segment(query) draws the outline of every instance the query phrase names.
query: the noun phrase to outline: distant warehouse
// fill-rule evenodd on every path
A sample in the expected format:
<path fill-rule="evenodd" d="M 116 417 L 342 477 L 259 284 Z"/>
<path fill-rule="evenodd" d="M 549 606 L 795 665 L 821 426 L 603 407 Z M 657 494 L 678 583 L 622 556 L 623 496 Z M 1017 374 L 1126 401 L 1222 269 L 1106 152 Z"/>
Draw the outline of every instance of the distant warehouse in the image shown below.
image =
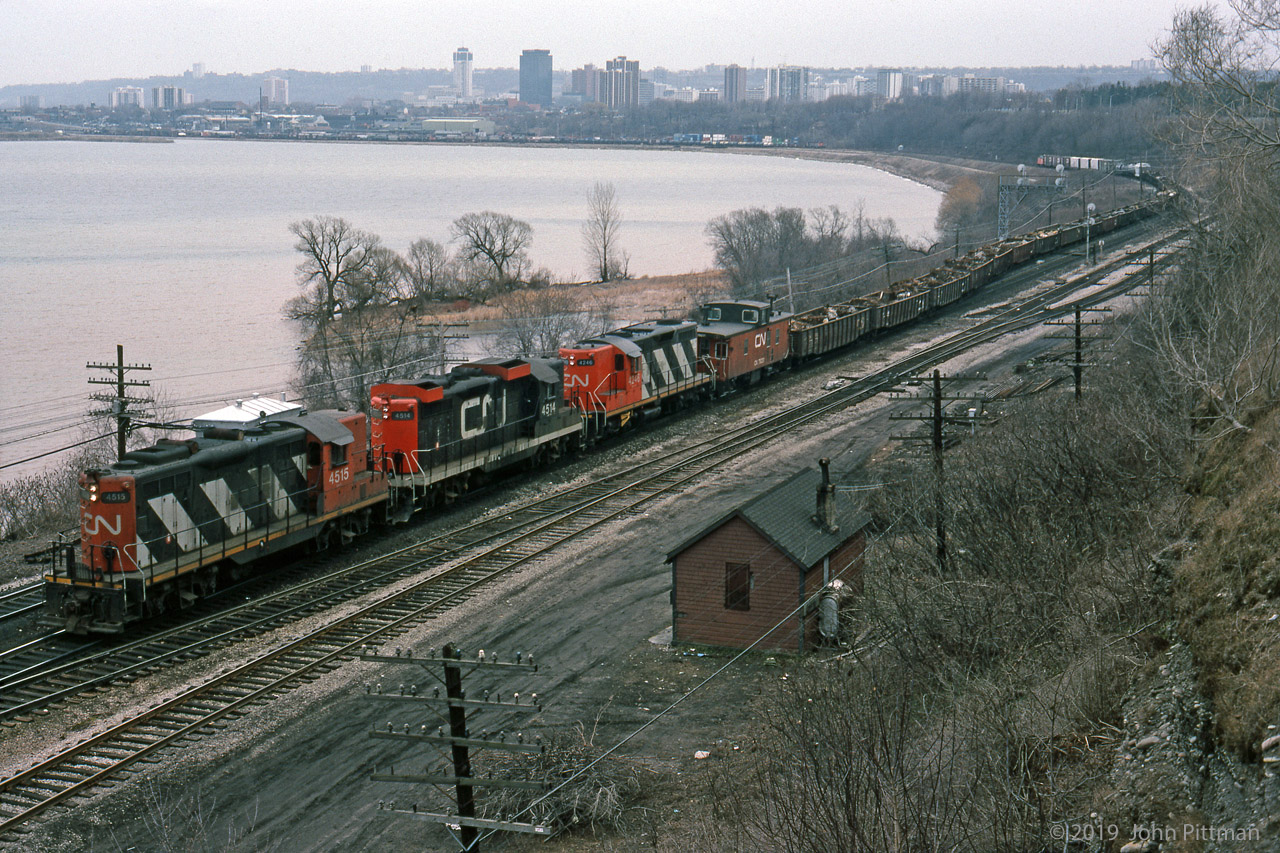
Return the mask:
<path fill-rule="evenodd" d="M 496 125 L 492 120 L 481 118 L 428 118 L 421 121 L 422 132 L 438 136 L 462 138 L 482 138 L 494 134 L 496 130 Z"/>

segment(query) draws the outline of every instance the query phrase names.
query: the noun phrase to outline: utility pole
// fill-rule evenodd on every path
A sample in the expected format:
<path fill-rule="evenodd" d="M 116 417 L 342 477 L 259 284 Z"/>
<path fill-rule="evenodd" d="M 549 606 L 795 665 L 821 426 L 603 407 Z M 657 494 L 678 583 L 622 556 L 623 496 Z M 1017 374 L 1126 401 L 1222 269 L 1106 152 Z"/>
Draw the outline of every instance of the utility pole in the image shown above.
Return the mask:
<path fill-rule="evenodd" d="M 401 684 L 398 693 L 365 685 L 370 698 L 432 708 L 444 707 L 444 713 L 434 710 L 438 718 L 449 726 L 447 735 L 442 724 L 432 735 L 424 724 L 416 732 L 407 722 L 400 731 L 389 721 L 385 731 L 374 729 L 370 737 L 430 743 L 448 750 L 452 773 L 397 774 L 393 765 L 386 773 L 373 772 L 373 781 L 414 783 L 455 788 L 455 812 L 449 815 L 420 809 L 415 801 L 409 810 L 397 809 L 393 802 L 385 810 L 445 825 L 463 852 L 479 853 L 480 830 L 521 832 L 549 837 L 557 831 L 547 823 L 533 823 L 477 817 L 476 788 L 511 788 L 542 792 L 550 787 L 546 781 L 478 777 L 472 766 L 472 749 L 537 755 L 543 751 L 542 742 L 526 743 L 522 732 L 509 742 L 504 732 L 491 736 L 487 730 L 477 734 L 469 728 L 469 716 L 492 710 L 508 713 L 534 713 L 542 711 L 535 692 L 523 700 L 517 691 L 509 701 L 502 701 L 501 694 L 485 689 L 481 698 L 468 698 L 463 686 L 463 676 L 481 670 L 538 672 L 532 656 L 517 652 L 511 662 L 500 661 L 496 654 L 487 656 L 482 649 L 474 659 L 463 660 L 462 649 L 447 643 L 437 657 L 433 648 L 425 658 L 397 649 L 394 657 L 365 649 L 360 660 L 423 667 L 442 665 L 442 676 L 432 676 L 446 688 L 443 697 L 437 685 L 430 694 L 414 685 Z"/>
<path fill-rule="evenodd" d="M 942 385 L 944 378 L 948 381 L 967 381 L 985 379 L 983 375 L 944 377 L 936 368 L 930 377 L 916 377 L 914 381 L 931 381 L 931 412 L 927 415 L 891 415 L 890 420 L 931 421 L 931 436 L 929 441 L 935 475 L 934 509 L 935 513 L 936 558 L 940 573 L 949 572 L 949 562 L 945 517 L 945 479 L 944 475 L 945 425 L 963 423 L 969 424 L 971 428 L 983 417 L 979 406 L 975 405 L 973 414 L 962 418 L 946 416 L 944 403 L 951 401 L 971 401 L 971 396 L 947 396 L 943 394 Z M 892 439 L 918 443 L 922 440 L 918 436 L 894 435 Z"/>
<path fill-rule="evenodd" d="M 125 379 L 127 372 L 134 370 L 151 370 L 150 365 L 128 364 L 124 362 L 123 345 L 117 345 L 117 360 L 115 364 L 103 363 L 87 363 L 86 369 L 112 371 L 115 375 L 115 379 L 92 378 L 88 380 L 89 384 L 115 386 L 116 395 L 98 394 L 91 395 L 91 399 L 112 404 L 110 409 L 95 411 L 93 415 L 114 417 L 117 422 L 117 459 L 122 458 L 126 450 L 127 438 L 133 418 L 143 413 L 129 409 L 131 405 L 142 405 L 151 402 L 150 398 L 129 397 L 125 388 L 134 387 L 149 387 L 149 381 L 137 381 Z"/>
<path fill-rule="evenodd" d="M 1088 325 L 1102 325 L 1101 320 L 1087 321 L 1082 321 L 1082 314 L 1086 312 L 1095 313 L 1104 313 L 1109 312 L 1110 308 L 1097 308 L 1083 307 L 1078 304 L 1074 306 L 1074 321 L 1059 320 L 1046 322 L 1045 326 L 1059 326 L 1074 325 L 1074 332 L 1071 336 L 1055 334 L 1047 336 L 1052 338 L 1073 340 L 1074 358 L 1072 366 L 1074 377 L 1074 396 L 1077 401 L 1081 398 L 1083 369 L 1097 365 L 1087 364 L 1083 361 L 1083 345 L 1086 339 L 1083 335 L 1082 327 Z"/>
<path fill-rule="evenodd" d="M 418 322 L 419 327 L 428 327 L 432 329 L 438 343 L 440 355 L 439 369 L 442 374 L 448 371 L 449 360 L 448 355 L 449 341 L 456 340 L 467 340 L 470 336 L 466 332 L 469 328 L 469 323 L 447 323 L 438 320 L 433 322 Z M 465 333 L 457 334 L 453 332 L 460 329 Z"/>

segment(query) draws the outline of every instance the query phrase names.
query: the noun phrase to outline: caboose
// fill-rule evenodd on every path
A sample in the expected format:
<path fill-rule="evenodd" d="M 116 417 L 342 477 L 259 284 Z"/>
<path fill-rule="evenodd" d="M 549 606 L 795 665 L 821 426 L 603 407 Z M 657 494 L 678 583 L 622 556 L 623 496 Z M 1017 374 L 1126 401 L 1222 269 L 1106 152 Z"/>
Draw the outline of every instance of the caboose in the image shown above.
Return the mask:
<path fill-rule="evenodd" d="M 593 434 L 613 431 L 643 417 L 655 415 L 710 390 L 714 383 L 714 374 L 700 369 L 697 347 L 697 323 L 686 320 L 662 319 L 620 328 L 561 349 L 559 353 L 565 364 L 565 401 L 584 415 Z"/>
<path fill-rule="evenodd" d="M 416 380 L 378 383 L 371 388 L 373 442 L 383 450 L 389 462 L 390 483 L 404 519 L 414 508 L 454 499 L 479 477 L 519 463 L 534 465 L 554 459 L 577 445 L 582 428 L 581 416 L 563 402 L 563 366 L 559 360 L 538 358 L 497 359 L 491 358 L 454 367 L 447 375 L 431 375 Z"/>
<path fill-rule="evenodd" d="M 305 543 L 324 548 L 366 532 L 388 498 L 385 474 L 369 443 L 366 418 L 359 412 L 331 411 L 306 412 L 297 406 L 256 399 L 193 420 L 195 439 L 163 440 L 148 448 L 128 452 L 110 466 L 86 470 L 80 477 L 80 545 L 57 548 L 53 567 L 45 577 L 45 616 L 77 633 L 120 633 L 130 622 L 187 606 L 216 590 L 223 579 L 240 577 L 248 564 L 268 554 Z"/>
<path fill-rule="evenodd" d="M 707 303 L 700 308 L 701 321 L 698 326 L 699 369 L 713 374 L 721 387 L 745 386 L 756 383 L 773 371 L 785 368 L 790 354 L 790 313 L 775 312 L 771 303 L 744 300 Z"/>

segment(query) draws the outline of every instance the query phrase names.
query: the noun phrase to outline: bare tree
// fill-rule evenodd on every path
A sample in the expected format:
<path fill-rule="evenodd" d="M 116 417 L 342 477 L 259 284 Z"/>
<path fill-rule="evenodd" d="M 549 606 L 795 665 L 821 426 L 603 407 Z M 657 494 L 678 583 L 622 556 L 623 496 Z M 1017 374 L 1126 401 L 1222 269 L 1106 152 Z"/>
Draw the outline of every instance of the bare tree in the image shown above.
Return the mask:
<path fill-rule="evenodd" d="M 295 248 L 305 256 L 298 269 L 305 291 L 286 305 L 286 315 L 300 323 L 306 341 L 299 352 L 297 385 L 303 399 L 312 407 L 335 406 L 366 410 L 369 404 L 367 390 L 370 384 L 400 371 L 410 372 L 438 359 L 440 346 L 438 333 L 418 327 L 415 307 L 408 299 L 413 292 L 407 263 L 375 234 L 359 230 L 341 218 L 320 217 L 291 224 L 291 231 L 299 238 Z"/>
<path fill-rule="evenodd" d="M 582 228 L 582 234 L 587 253 L 600 282 L 627 278 L 629 265 L 629 256 L 618 244 L 618 235 L 622 220 L 621 213 L 617 203 L 615 188 L 612 183 L 597 182 L 588 193 L 588 217 Z"/>
<path fill-rule="evenodd" d="M 1150 299 L 1138 339 L 1159 357 L 1159 363 L 1195 395 L 1202 438 L 1233 431 L 1253 432 L 1252 420 L 1280 396 L 1280 246 L 1273 235 L 1280 218 L 1280 108 L 1275 99 L 1275 65 L 1280 56 L 1280 0 L 1227 0 L 1229 14 L 1208 5 L 1176 13 L 1170 34 L 1157 51 L 1172 76 L 1182 84 L 1174 125 L 1184 158 L 1181 180 L 1199 212 L 1212 213 L 1212 227 L 1201 228 L 1169 286 Z"/>
<path fill-rule="evenodd" d="M 480 298 L 509 289 L 527 270 L 529 263 L 527 250 L 532 240 L 532 227 L 526 222 L 505 214 L 485 211 L 464 215 L 454 220 L 451 228 L 454 240 L 459 244 L 459 257 L 470 266 Z"/>
<path fill-rule="evenodd" d="M 381 246 L 381 239 L 376 235 L 356 228 L 342 217 L 320 216 L 291 223 L 290 231 L 298 238 L 294 248 L 304 256 L 297 268 L 299 282 L 305 292 L 286 309 L 292 319 L 306 320 L 316 325 L 322 325 L 335 318 L 341 310 L 348 289 L 358 290 L 367 265 L 372 261 L 371 252 Z"/>
<path fill-rule="evenodd" d="M 1157 46 L 1157 54 L 1173 78 L 1183 84 L 1178 114 L 1184 134 L 1183 141 L 1201 157 L 1229 155 L 1234 149 L 1243 148 L 1266 153 L 1273 163 L 1280 150 L 1280 128 L 1274 94 L 1276 61 L 1280 56 L 1280 2 L 1276 0 L 1227 0 L 1227 6 L 1235 16 L 1229 18 L 1211 4 L 1176 12 L 1169 36 Z"/>
<path fill-rule="evenodd" d="M 499 333 L 498 346 L 506 353 L 512 355 L 537 355 L 554 357 L 560 348 L 609 327 L 613 318 L 613 305 L 600 300 L 584 300 L 580 293 L 563 288 L 548 288 L 537 290 L 522 291 L 505 298 L 503 306 L 503 330 Z"/>
<path fill-rule="evenodd" d="M 415 309 L 403 304 L 367 308 L 347 315 L 327 326 L 324 336 L 316 335 L 307 340 L 299 354 L 297 387 L 302 398 L 311 407 L 342 407 L 367 411 L 369 407 L 368 389 L 372 384 L 400 376 L 426 372 L 441 361 L 442 343 L 438 329 L 418 323 Z"/>
<path fill-rule="evenodd" d="M 406 278 L 411 296 L 421 302 L 447 297 L 457 285 L 457 273 L 456 264 L 445 246 L 428 238 L 422 238 L 411 243 L 404 258 Z"/>

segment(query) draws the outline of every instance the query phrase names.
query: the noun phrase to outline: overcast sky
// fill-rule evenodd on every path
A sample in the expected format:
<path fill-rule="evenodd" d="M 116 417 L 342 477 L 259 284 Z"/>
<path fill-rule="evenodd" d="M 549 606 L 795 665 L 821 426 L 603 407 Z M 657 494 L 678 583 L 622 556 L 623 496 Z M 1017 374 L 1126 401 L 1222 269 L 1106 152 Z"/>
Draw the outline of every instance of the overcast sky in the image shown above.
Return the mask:
<path fill-rule="evenodd" d="M 516 66 L 522 48 L 549 48 L 557 70 L 624 55 L 639 61 L 642 67 L 695 68 L 710 63 L 768 66 L 783 63 L 817 66 L 997 66 L 1125 64 L 1151 55 L 1151 45 L 1168 29 L 1175 9 L 1190 5 L 1182 0 L 793 0 L 780 3 L 757 0 L 611 0 L 157 0 L 0 0 L 0 85 L 61 82 L 177 74 L 201 61 L 209 72 L 255 74 L 274 69 L 355 71 L 365 64 L 378 68 L 448 68 L 453 49 L 462 44 L 473 50 L 476 67 Z"/>

